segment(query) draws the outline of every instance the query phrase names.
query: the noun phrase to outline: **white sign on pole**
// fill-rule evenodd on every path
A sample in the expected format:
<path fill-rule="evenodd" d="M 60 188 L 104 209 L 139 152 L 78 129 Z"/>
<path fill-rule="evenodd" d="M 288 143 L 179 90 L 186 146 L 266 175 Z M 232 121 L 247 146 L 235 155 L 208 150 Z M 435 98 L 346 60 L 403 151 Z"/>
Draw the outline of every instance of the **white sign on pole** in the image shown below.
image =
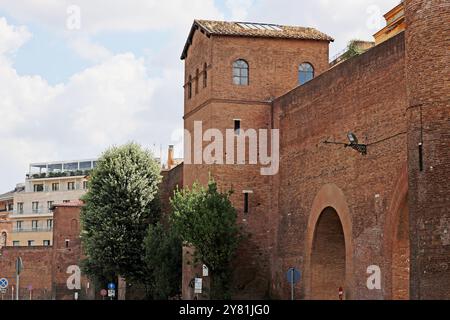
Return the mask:
<path fill-rule="evenodd" d="M 206 277 L 208 276 L 208 271 L 209 271 L 207 266 L 203 264 L 203 276 Z"/>
<path fill-rule="evenodd" d="M 195 282 L 194 293 L 202 293 L 202 278 L 195 278 Z"/>
<path fill-rule="evenodd" d="M 109 289 L 108 292 L 108 297 L 114 297 L 115 295 L 115 290 L 111 289 Z"/>

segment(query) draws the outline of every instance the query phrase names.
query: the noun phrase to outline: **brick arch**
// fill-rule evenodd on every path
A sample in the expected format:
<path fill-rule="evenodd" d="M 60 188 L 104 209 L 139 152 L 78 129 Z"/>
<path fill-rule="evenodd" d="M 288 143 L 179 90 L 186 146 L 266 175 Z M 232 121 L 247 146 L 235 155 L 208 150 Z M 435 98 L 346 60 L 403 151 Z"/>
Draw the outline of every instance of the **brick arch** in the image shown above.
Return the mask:
<path fill-rule="evenodd" d="M 407 163 L 405 162 L 399 172 L 393 189 L 392 198 L 387 211 L 383 234 L 384 234 L 383 251 L 385 260 L 384 263 L 384 283 L 383 287 L 385 299 L 394 299 L 409 298 L 409 292 L 399 292 L 398 285 L 394 285 L 394 271 L 393 267 L 399 267 L 392 261 L 399 249 L 399 243 L 398 239 L 401 231 L 409 233 L 409 214 L 407 210 L 408 204 L 407 200 L 408 194 L 408 174 Z M 406 226 L 408 230 L 403 230 Z"/>
<path fill-rule="evenodd" d="M 314 199 L 311 209 L 306 232 L 305 243 L 305 251 L 304 281 L 305 285 L 304 290 L 304 295 L 306 299 L 311 299 L 312 278 L 311 273 L 311 261 L 315 232 L 320 216 L 324 213 L 326 209 L 333 209 L 338 216 L 341 224 L 345 242 L 345 283 L 344 290 L 346 299 L 352 299 L 353 277 L 353 255 L 352 226 L 351 217 L 345 196 L 341 189 L 334 184 L 327 184 L 322 187 Z"/>

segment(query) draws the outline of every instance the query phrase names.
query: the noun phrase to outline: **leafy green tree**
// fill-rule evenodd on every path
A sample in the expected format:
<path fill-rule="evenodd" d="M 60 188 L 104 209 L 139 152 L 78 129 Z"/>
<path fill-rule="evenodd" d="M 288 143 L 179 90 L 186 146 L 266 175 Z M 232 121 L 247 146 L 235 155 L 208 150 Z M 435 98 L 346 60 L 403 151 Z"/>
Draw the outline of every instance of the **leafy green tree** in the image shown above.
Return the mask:
<path fill-rule="evenodd" d="M 171 220 L 176 231 L 184 241 L 191 245 L 195 248 L 195 255 L 196 261 L 200 261 L 206 265 L 210 271 L 211 282 L 210 295 L 210 299 L 229 299 L 231 295 L 231 262 L 241 237 L 239 228 L 237 225 L 237 214 L 229 198 L 231 192 L 220 193 L 217 188 L 217 184 L 213 181 L 209 181 L 207 188 L 194 184 L 191 190 L 186 189 L 176 191 L 171 201 L 173 209 Z"/>
<path fill-rule="evenodd" d="M 164 227 L 160 222 L 155 225 L 150 225 L 143 245 L 144 253 L 144 259 L 146 271 L 145 281 L 147 288 L 148 296 L 153 299 L 158 300 L 163 300 L 174 296 L 180 293 L 182 277 L 182 243 L 179 237 L 170 226 Z"/>
<path fill-rule="evenodd" d="M 119 275 L 124 277 L 128 280 L 139 279 L 143 277 L 142 245 L 149 224 L 154 223 L 158 220 L 160 215 L 157 203 L 157 197 L 158 185 L 161 181 L 160 168 L 150 152 L 141 148 L 138 144 L 131 143 L 118 147 L 113 147 L 105 151 L 100 158 L 90 176 L 89 189 L 83 198 L 85 205 L 82 209 L 81 215 L 82 227 L 82 241 L 86 257 L 82 264 L 84 271 L 95 280 L 99 281 L 112 280 Z"/>

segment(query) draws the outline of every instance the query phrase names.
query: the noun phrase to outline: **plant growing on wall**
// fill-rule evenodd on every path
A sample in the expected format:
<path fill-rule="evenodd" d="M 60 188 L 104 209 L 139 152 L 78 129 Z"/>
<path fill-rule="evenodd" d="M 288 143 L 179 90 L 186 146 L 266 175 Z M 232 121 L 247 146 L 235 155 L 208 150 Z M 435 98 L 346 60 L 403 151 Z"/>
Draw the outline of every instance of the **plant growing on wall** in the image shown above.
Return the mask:
<path fill-rule="evenodd" d="M 206 265 L 210 271 L 211 282 L 210 295 L 210 299 L 229 299 L 231 295 L 231 262 L 236 250 L 241 237 L 241 234 L 236 220 L 237 214 L 229 199 L 231 192 L 224 193 L 218 192 L 217 185 L 214 181 L 210 181 L 206 188 L 194 184 L 191 190 L 185 189 L 176 191 L 171 201 L 173 209 L 171 220 L 176 231 L 180 235 L 181 239 L 191 245 L 195 248 L 194 253 L 196 261 L 200 261 Z"/>
<path fill-rule="evenodd" d="M 159 165 L 154 159 L 152 154 L 135 143 L 131 143 L 118 147 L 113 147 L 105 151 L 98 161 L 96 168 L 91 172 L 89 190 L 83 198 L 85 205 L 82 209 L 81 215 L 82 227 L 82 241 L 86 256 L 83 265 L 84 272 L 99 281 L 112 280 L 118 275 L 123 276 L 128 280 L 141 279 L 143 275 L 143 262 L 142 245 L 149 224 L 157 221 L 159 217 L 159 211 L 155 203 L 157 199 L 158 184 L 161 180 Z"/>

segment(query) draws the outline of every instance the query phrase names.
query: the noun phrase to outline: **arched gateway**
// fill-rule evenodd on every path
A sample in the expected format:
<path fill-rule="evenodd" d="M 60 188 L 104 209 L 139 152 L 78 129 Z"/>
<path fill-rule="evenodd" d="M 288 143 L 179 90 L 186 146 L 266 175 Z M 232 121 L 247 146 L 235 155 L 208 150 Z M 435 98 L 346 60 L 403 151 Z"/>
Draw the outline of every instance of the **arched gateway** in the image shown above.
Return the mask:
<path fill-rule="evenodd" d="M 339 299 L 339 289 L 341 286 L 344 291 L 344 299 L 350 299 L 352 295 L 353 281 L 352 248 L 352 229 L 348 206 L 343 193 L 335 184 L 329 184 L 322 187 L 314 200 L 309 218 L 306 236 L 305 265 L 305 297 L 308 299 Z"/>

